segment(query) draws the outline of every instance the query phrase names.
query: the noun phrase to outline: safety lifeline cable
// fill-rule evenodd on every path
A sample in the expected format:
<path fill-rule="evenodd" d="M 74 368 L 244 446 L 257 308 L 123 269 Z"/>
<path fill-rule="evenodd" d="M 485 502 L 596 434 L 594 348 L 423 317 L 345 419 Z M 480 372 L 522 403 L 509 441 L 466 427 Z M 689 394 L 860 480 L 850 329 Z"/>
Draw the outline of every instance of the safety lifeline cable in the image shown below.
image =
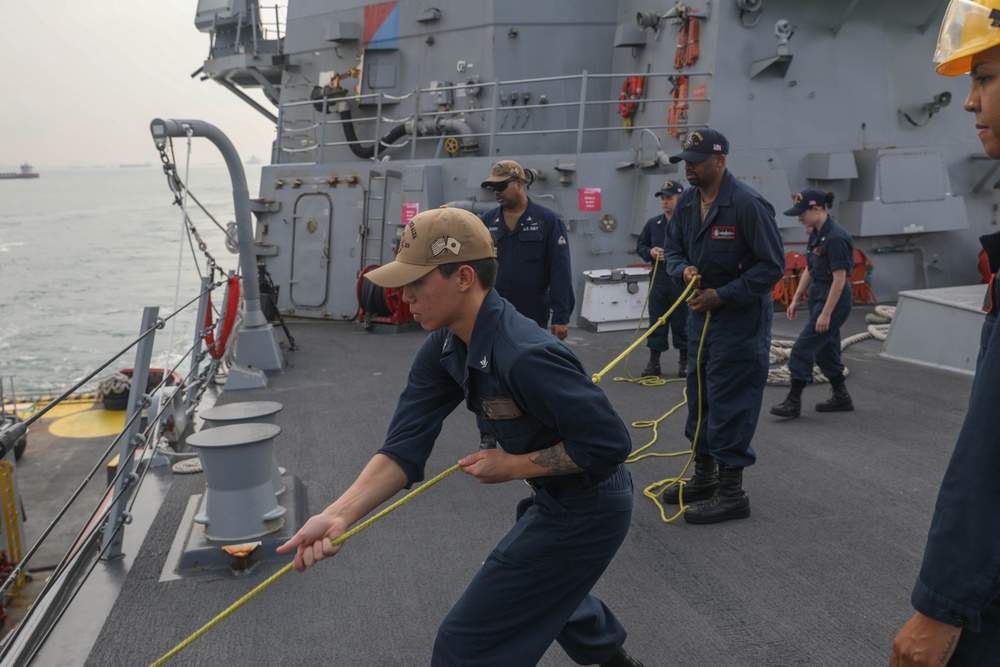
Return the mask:
<path fill-rule="evenodd" d="M 160 667 L 259 593 L 293 569 L 293 564 L 289 563 L 245 595 L 159 659 L 150 665 L 150 667 Z M 371 525 L 443 479 L 460 469 L 460 465 L 456 464 L 423 484 L 399 500 L 379 512 L 371 518 L 356 526 L 331 541 L 331 545 L 338 545 Z"/>

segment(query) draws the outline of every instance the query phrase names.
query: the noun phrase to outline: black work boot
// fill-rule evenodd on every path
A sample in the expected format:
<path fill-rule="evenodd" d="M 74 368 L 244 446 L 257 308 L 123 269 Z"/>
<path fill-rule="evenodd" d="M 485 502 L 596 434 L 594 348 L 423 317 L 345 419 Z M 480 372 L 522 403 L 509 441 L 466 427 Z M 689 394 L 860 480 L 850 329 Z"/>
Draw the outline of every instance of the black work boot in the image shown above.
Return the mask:
<path fill-rule="evenodd" d="M 690 481 L 684 484 L 683 497 L 686 503 L 707 499 L 712 497 L 717 491 L 719 484 L 718 470 L 715 459 L 709 454 L 697 453 L 694 460 L 695 466 L 695 471 Z M 680 502 L 680 485 L 677 484 L 668 488 L 661 496 L 661 501 L 666 504 L 677 506 Z"/>
<path fill-rule="evenodd" d="M 650 356 L 646 368 L 642 371 L 642 376 L 659 376 L 661 372 L 660 359 L 661 352 L 658 350 L 654 350 L 650 349 Z"/>
<path fill-rule="evenodd" d="M 601 667 L 644 667 L 643 663 L 630 656 L 622 646 L 615 655 L 608 661 L 601 663 Z"/>
<path fill-rule="evenodd" d="M 780 404 L 771 408 L 770 414 L 785 418 L 795 418 L 800 416 L 801 412 L 801 395 L 805 385 L 803 381 L 792 380 L 792 385 L 790 390 L 784 401 Z"/>
<path fill-rule="evenodd" d="M 853 411 L 854 408 L 852 400 L 846 388 L 846 382 L 843 375 L 838 376 L 830 379 L 832 387 L 831 397 L 827 402 L 819 403 L 815 406 L 816 411 L 821 412 L 830 412 Z"/>
<path fill-rule="evenodd" d="M 678 370 L 678 377 L 682 378 L 687 376 L 688 362 L 688 355 L 686 349 L 682 349 L 679 351 Z"/>
<path fill-rule="evenodd" d="M 685 521 L 694 524 L 707 524 L 716 523 L 728 520 L 746 518 L 750 516 L 750 506 L 748 497 L 742 488 L 743 467 L 730 467 L 719 464 L 719 487 L 717 492 L 708 500 L 688 508 L 684 515 Z"/>

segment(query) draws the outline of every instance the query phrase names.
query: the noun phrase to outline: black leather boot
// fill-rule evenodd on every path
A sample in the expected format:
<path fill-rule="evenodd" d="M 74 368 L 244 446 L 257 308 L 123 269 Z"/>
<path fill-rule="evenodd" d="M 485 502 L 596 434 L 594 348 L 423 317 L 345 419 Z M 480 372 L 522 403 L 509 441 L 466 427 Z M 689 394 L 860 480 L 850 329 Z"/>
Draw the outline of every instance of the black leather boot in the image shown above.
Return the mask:
<path fill-rule="evenodd" d="M 686 349 L 682 349 L 679 351 L 678 370 L 678 377 L 682 378 L 687 376 L 688 360 L 688 355 Z"/>
<path fill-rule="evenodd" d="M 644 667 L 643 663 L 630 656 L 622 646 L 615 655 L 608 661 L 601 663 L 601 667 Z"/>
<path fill-rule="evenodd" d="M 830 379 L 832 387 L 831 397 L 827 402 L 819 403 L 815 406 L 816 411 L 821 412 L 830 412 L 853 411 L 854 408 L 852 400 L 846 388 L 846 382 L 843 375 Z"/>
<path fill-rule="evenodd" d="M 654 350 L 650 349 L 650 356 L 646 368 L 642 371 L 642 376 L 659 376 L 661 372 L 660 359 L 661 352 L 658 350 Z"/>
<path fill-rule="evenodd" d="M 707 524 L 716 523 L 728 520 L 746 518 L 750 517 L 750 506 L 748 497 L 742 488 L 742 478 L 743 468 L 719 465 L 719 487 L 717 492 L 708 500 L 688 508 L 684 515 L 685 521 L 694 524 Z"/>
<path fill-rule="evenodd" d="M 715 459 L 710 454 L 696 453 L 695 458 L 695 471 L 689 482 L 685 483 L 683 490 L 683 498 L 686 503 L 703 500 L 710 498 L 716 493 L 719 485 L 718 471 Z M 676 505 L 680 504 L 680 484 L 669 487 L 662 495 L 660 500 L 665 504 Z"/>
<path fill-rule="evenodd" d="M 806 383 L 800 381 L 792 380 L 792 386 L 788 394 L 782 403 L 771 408 L 770 414 L 785 418 L 795 418 L 800 416 L 801 412 L 801 395 Z"/>

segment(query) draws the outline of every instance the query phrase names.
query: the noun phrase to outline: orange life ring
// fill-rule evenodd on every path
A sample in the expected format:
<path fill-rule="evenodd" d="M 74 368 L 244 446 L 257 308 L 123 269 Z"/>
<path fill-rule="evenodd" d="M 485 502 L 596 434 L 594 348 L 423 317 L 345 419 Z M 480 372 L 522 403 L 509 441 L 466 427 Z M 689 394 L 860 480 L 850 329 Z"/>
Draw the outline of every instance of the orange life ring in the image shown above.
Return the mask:
<path fill-rule="evenodd" d="M 240 278 L 232 275 L 228 280 L 226 299 L 223 309 L 223 320 L 218 342 L 214 340 L 211 301 L 211 294 L 209 294 L 205 320 L 205 333 L 204 340 L 210 354 L 215 359 L 220 359 L 223 355 L 234 326 L 237 313 L 240 295 Z"/>
<path fill-rule="evenodd" d="M 634 115 L 636 108 L 636 100 L 642 97 L 644 92 L 645 77 L 637 76 L 627 77 L 623 83 L 619 99 L 619 114 L 625 118 L 629 118 Z"/>

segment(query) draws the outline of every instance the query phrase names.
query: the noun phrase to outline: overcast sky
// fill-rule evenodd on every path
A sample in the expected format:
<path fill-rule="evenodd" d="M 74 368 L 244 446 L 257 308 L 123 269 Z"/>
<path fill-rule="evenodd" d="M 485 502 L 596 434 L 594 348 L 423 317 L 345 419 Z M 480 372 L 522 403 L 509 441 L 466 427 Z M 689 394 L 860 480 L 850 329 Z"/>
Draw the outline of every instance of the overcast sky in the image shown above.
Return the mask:
<path fill-rule="evenodd" d="M 0 62 L 5 63 L 0 96 L 0 164 L 13 165 L 27 160 L 38 168 L 72 165 L 159 162 L 148 127 L 154 117 L 200 119 L 218 126 L 233 142 L 244 161 L 254 154 L 267 163 L 275 127 L 269 120 L 220 85 L 189 76 L 206 60 L 210 37 L 195 28 L 193 20 L 198 0 L 0 0 Z M 192 160 L 198 163 L 222 163 L 220 154 L 206 139 L 194 144 Z M 254 99 L 263 100 L 258 90 Z"/>

